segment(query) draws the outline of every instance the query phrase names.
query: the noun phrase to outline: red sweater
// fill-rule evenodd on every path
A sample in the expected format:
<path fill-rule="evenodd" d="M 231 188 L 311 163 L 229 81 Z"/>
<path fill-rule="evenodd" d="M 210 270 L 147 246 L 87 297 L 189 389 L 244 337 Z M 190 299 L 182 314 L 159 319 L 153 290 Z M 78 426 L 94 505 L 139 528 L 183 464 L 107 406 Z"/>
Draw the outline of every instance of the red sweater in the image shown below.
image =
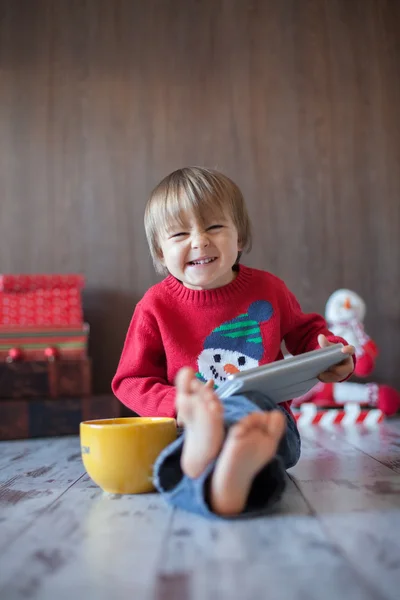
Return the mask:
<path fill-rule="evenodd" d="M 184 366 L 191 366 L 203 382 L 213 378 L 217 386 L 231 373 L 282 359 L 281 342 L 285 341 L 288 351 L 294 355 L 319 348 L 317 337 L 321 332 L 334 342 L 345 342 L 342 338 L 335 337 L 327 328 L 324 320 L 320 315 L 303 313 L 295 297 L 281 280 L 272 274 L 241 265 L 236 279 L 227 285 L 216 289 L 197 291 L 189 289 L 171 275 L 148 290 L 136 307 L 128 331 L 117 371 L 112 382 L 112 390 L 121 402 L 141 416 L 176 416 L 174 380 L 178 370 Z M 285 403 L 286 408 L 290 409 L 290 403 Z"/>

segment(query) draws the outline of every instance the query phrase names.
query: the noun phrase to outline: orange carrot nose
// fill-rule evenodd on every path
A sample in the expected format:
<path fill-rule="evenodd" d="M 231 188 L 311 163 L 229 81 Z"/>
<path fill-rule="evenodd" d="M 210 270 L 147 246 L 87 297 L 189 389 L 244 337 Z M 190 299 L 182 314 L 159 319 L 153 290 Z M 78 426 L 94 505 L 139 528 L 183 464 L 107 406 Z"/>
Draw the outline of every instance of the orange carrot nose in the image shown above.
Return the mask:
<path fill-rule="evenodd" d="M 227 363 L 224 367 L 224 371 L 228 374 L 234 374 L 239 372 L 239 370 L 235 365 Z"/>
<path fill-rule="evenodd" d="M 346 297 L 346 298 L 343 305 L 345 309 L 351 309 L 352 307 L 351 302 L 349 297 Z"/>

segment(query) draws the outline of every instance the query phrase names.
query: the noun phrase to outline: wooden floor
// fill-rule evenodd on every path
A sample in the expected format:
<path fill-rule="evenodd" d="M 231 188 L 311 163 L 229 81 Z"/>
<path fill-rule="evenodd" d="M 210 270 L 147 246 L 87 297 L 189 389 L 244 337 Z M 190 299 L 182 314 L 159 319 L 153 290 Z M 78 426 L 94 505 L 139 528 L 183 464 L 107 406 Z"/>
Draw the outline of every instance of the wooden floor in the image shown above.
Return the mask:
<path fill-rule="evenodd" d="M 315 426 L 302 430 L 303 452 L 301 461 L 290 473 L 293 478 L 281 506 L 273 515 L 261 519 L 236 522 L 214 522 L 166 507 L 157 494 L 119 497 L 106 495 L 84 475 L 78 437 L 0 443 L 0 598 L 6 600 L 33 598 L 43 600 L 64 599 L 82 600 L 119 598 L 133 600 L 237 599 L 272 600 L 363 600 L 400 599 L 400 421 L 392 421 L 370 430 L 360 427 L 323 429 Z"/>

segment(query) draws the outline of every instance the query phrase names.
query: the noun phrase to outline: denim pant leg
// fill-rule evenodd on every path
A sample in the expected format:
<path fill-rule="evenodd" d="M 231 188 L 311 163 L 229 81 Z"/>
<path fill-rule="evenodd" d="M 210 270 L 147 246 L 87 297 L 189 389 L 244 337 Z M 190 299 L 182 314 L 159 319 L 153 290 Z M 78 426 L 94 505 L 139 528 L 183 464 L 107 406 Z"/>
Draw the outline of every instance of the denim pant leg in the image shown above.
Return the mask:
<path fill-rule="evenodd" d="M 208 500 L 209 485 L 210 477 L 215 466 L 215 461 L 209 464 L 203 473 L 197 478 L 193 479 L 184 474 L 180 466 L 180 461 L 185 433 L 161 452 L 154 465 L 154 485 L 164 497 L 167 502 L 177 507 L 212 518 L 222 518 L 211 510 Z M 283 407 L 278 407 L 284 412 L 287 419 L 287 430 L 281 441 L 277 455 L 258 473 L 253 482 L 245 509 L 238 517 L 253 517 L 265 513 L 281 498 L 285 485 L 285 468 L 292 466 L 297 462 L 300 454 L 300 439 L 294 419 Z M 257 411 L 271 410 L 277 406 L 262 394 L 258 393 L 250 393 L 246 396 L 233 396 L 223 401 L 224 409 L 224 421 L 227 430 L 235 423 L 247 415 Z"/>

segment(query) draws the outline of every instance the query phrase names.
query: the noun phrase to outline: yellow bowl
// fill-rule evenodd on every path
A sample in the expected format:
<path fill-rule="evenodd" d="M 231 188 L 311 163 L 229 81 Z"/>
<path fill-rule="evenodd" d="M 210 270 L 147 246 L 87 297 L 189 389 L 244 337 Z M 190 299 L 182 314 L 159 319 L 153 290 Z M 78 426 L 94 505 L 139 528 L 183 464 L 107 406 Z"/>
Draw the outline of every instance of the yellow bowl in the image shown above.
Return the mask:
<path fill-rule="evenodd" d="M 169 444 L 176 439 L 176 421 L 170 418 L 130 417 L 87 421 L 80 424 L 80 433 L 82 460 L 88 474 L 97 485 L 107 492 L 119 494 L 133 494 L 150 492 L 154 490 L 152 482 L 152 474 L 154 462 L 161 451 Z"/>

